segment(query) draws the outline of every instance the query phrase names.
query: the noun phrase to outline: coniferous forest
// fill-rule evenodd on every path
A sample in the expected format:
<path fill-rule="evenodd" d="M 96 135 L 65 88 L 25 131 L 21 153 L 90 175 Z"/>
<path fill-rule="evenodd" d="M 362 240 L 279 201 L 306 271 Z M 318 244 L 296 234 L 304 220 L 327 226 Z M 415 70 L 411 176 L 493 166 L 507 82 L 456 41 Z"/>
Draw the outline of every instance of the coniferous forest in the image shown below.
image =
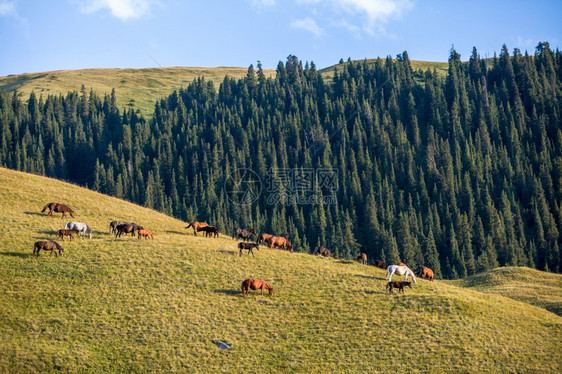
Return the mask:
<path fill-rule="evenodd" d="M 225 78 L 218 88 L 201 78 L 157 102 L 150 120 L 131 110 L 117 108 L 114 93 L 103 98 L 86 89 L 63 96 L 31 96 L 22 100 L 15 94 L 0 93 L 0 166 L 62 179 L 153 208 L 187 221 L 203 220 L 218 226 L 225 235 L 240 226 L 287 237 L 298 251 L 310 253 L 315 246 L 324 245 L 341 258 L 353 258 L 363 251 L 388 263 L 406 262 L 412 270 L 426 264 L 441 278 L 459 278 L 499 266 L 525 266 L 562 273 L 561 227 L 562 167 L 562 53 L 540 42 L 533 55 L 503 46 L 498 57 L 481 59 L 476 49 L 465 63 L 454 49 L 450 52 L 448 73 L 445 77 L 434 71 L 413 70 L 406 52 L 393 59 L 339 63 L 332 77 L 324 77 L 313 64 L 291 56 L 278 64 L 276 78 L 265 78 L 260 64 L 249 67 L 244 79 Z M 251 196 L 231 192 L 249 185 Z"/>

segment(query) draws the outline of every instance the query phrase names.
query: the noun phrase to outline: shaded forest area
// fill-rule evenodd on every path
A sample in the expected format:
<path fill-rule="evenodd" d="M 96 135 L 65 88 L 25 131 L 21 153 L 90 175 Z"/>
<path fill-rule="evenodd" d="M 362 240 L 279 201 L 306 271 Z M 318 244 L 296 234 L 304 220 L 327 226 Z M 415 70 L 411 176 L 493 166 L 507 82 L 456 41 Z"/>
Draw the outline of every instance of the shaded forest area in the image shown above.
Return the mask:
<path fill-rule="evenodd" d="M 26 103 L 15 94 L 0 94 L 0 165 L 65 180 L 165 212 L 186 221 L 203 220 L 219 226 L 225 235 L 239 225 L 287 237 L 298 251 L 311 252 L 316 245 L 324 245 L 341 258 L 353 258 L 361 251 L 390 263 L 406 262 L 413 270 L 422 264 L 433 268 L 437 277 L 458 278 L 506 264 L 562 272 L 561 236 L 562 156 L 561 97 L 562 54 L 541 42 L 532 55 L 503 47 L 499 55 L 484 61 L 475 48 L 467 63 L 452 49 L 447 77 L 442 77 L 435 71 L 413 71 L 406 51 L 394 59 L 340 63 L 333 78 L 325 81 L 312 62 L 304 64 L 292 55 L 278 65 L 276 78 L 266 78 L 260 66 L 250 66 L 244 79 L 225 78 L 218 88 L 201 78 L 156 103 L 153 117 L 148 121 L 132 110 L 120 112 L 114 93 L 101 98 L 85 89 L 62 96 L 37 97 L 33 92 Z M 239 170 L 251 170 L 263 184 L 254 202 L 247 203 L 228 193 L 229 180 Z M 316 187 L 320 171 L 329 170 L 336 179 L 335 187 L 297 188 L 284 178 L 311 175 Z M 271 185 L 278 180 L 274 191 L 292 199 L 271 201 Z"/>

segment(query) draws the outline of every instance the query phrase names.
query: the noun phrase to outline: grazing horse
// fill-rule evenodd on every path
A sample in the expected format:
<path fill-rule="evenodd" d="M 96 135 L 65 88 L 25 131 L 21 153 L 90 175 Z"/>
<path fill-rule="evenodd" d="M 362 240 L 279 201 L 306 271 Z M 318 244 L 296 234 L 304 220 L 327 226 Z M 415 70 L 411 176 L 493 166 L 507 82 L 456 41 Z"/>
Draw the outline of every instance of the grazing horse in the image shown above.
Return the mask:
<path fill-rule="evenodd" d="M 197 236 L 197 232 L 200 231 L 199 229 L 203 227 L 209 226 L 209 224 L 205 222 L 191 222 L 193 223 L 189 223 L 188 226 L 185 227 L 186 229 L 192 227 L 194 232 L 194 235 Z"/>
<path fill-rule="evenodd" d="M 389 292 L 391 295 L 392 293 L 393 288 L 398 288 L 399 290 L 398 292 L 402 291 L 403 294 L 404 292 L 404 287 L 407 286 L 411 288 L 411 282 L 407 281 L 389 281 L 386 286 L 387 289 L 390 289 Z"/>
<path fill-rule="evenodd" d="M 85 239 L 85 233 L 89 234 L 89 238 L 91 239 L 93 234 L 93 232 L 91 228 L 86 224 L 81 222 L 75 222 L 71 221 L 66 223 L 64 228 L 67 230 L 78 230 L 83 239 L 84 237 Z"/>
<path fill-rule="evenodd" d="M 267 239 L 272 237 L 275 236 L 270 234 L 264 233 L 260 233 L 259 237 L 258 235 L 257 243 L 259 244 L 267 241 Z"/>
<path fill-rule="evenodd" d="M 395 273 L 398 275 L 405 275 L 405 281 L 409 280 L 408 279 L 408 276 L 411 276 L 415 284 L 416 282 L 416 278 L 414 274 L 411 269 L 410 269 L 406 266 L 393 265 L 389 265 L 387 269 L 386 275 L 386 279 L 390 282 L 393 274 Z"/>
<path fill-rule="evenodd" d="M 122 224 L 127 222 L 116 221 L 112 221 L 109 226 L 110 234 L 111 235 L 113 236 L 116 235 L 117 231 L 117 226 L 121 224 Z"/>
<path fill-rule="evenodd" d="M 244 280 L 241 285 L 242 294 L 244 295 L 248 295 L 249 293 L 249 289 L 255 290 L 260 289 L 261 289 L 261 295 L 263 295 L 263 292 L 264 288 L 268 290 L 270 295 L 273 295 L 273 287 L 264 280 L 262 279 L 256 279 L 251 278 Z"/>
<path fill-rule="evenodd" d="M 219 236 L 219 228 L 215 226 L 206 226 L 198 229 L 197 231 L 204 231 L 206 237 L 210 236 L 214 236 L 215 238 Z"/>
<path fill-rule="evenodd" d="M 366 265 L 367 265 L 367 257 L 366 253 L 362 252 L 357 258 L 356 260 L 360 262 L 361 264 Z"/>
<path fill-rule="evenodd" d="M 383 269 L 387 269 L 387 264 L 383 261 L 378 259 L 376 260 L 375 261 L 375 266 L 380 268 Z"/>
<path fill-rule="evenodd" d="M 249 238 L 252 234 L 257 236 L 256 232 L 253 228 L 249 229 L 235 228 L 233 231 L 232 239 L 237 238 L 235 239 L 242 238 L 244 242 L 245 241 L 249 241 L 251 239 Z"/>
<path fill-rule="evenodd" d="M 79 235 L 80 231 L 75 229 L 70 229 L 68 230 L 62 229 L 57 231 L 58 235 L 59 235 L 59 239 L 63 238 L 62 239 L 64 242 L 64 236 L 68 236 L 70 241 L 71 240 L 72 240 L 74 234 Z"/>
<path fill-rule="evenodd" d="M 277 237 L 274 236 L 267 238 L 266 241 L 268 244 L 270 249 L 271 249 L 275 246 L 279 248 L 287 249 L 292 253 L 294 249 L 293 248 L 293 247 L 287 239 L 283 237 Z"/>
<path fill-rule="evenodd" d="M 52 255 L 54 251 L 56 256 L 57 254 L 56 250 L 58 251 L 58 255 L 63 256 L 64 252 L 64 250 L 57 242 L 51 241 L 38 241 L 34 243 L 34 245 L 33 254 L 39 256 L 40 249 L 48 251 L 51 250 L 51 255 Z"/>
<path fill-rule="evenodd" d="M 146 229 L 139 229 L 137 233 L 138 235 L 138 240 L 140 241 L 143 236 L 146 239 L 150 238 L 153 239 L 154 235 L 150 230 Z"/>
<path fill-rule="evenodd" d="M 433 281 L 434 275 L 434 274 L 433 270 L 425 266 L 421 266 L 417 273 L 416 274 L 417 276 L 422 278 L 423 279 L 428 279 L 429 281 Z"/>
<path fill-rule="evenodd" d="M 72 218 L 74 218 L 74 212 L 67 205 L 53 202 L 46 205 L 41 212 L 44 213 L 48 208 L 49 210 L 47 217 L 48 216 L 54 217 L 53 216 L 53 212 L 61 212 L 62 214 L 62 218 L 66 217 L 66 213 L 69 213 Z"/>
<path fill-rule="evenodd" d="M 135 230 L 139 231 L 143 229 L 144 228 L 134 223 L 123 223 L 116 226 L 117 231 L 116 238 L 121 236 L 124 232 L 126 234 L 131 232 L 132 236 L 135 236 Z"/>
<path fill-rule="evenodd" d="M 326 248 L 322 246 L 317 246 L 313 252 L 313 255 L 316 254 L 326 257 L 330 257 L 333 258 L 333 253 L 329 250 Z"/>
<path fill-rule="evenodd" d="M 242 242 L 238 244 L 238 245 L 240 256 L 242 256 L 243 252 L 244 249 L 248 250 L 248 255 L 251 253 L 254 257 L 253 248 L 256 248 L 259 252 L 259 244 L 257 243 L 252 243 Z"/>

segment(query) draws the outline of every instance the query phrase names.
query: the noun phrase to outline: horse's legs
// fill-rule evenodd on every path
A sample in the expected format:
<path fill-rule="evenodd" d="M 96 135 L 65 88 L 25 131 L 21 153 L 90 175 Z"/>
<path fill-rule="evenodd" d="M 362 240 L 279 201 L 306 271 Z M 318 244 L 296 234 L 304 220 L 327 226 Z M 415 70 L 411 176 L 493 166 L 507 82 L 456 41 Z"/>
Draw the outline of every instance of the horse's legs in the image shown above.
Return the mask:
<path fill-rule="evenodd" d="M 255 257 L 253 251 L 251 247 L 249 250 L 249 255 L 251 253 L 253 257 Z"/>

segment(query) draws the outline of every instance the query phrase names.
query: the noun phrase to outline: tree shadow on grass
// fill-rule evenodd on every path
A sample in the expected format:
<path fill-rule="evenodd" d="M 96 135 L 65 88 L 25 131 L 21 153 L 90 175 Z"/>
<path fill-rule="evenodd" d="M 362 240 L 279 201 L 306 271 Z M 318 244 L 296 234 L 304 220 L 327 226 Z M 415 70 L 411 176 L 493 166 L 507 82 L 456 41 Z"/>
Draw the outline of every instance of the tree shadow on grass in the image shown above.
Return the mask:
<path fill-rule="evenodd" d="M 13 257 L 17 257 L 24 258 L 30 257 L 33 255 L 30 253 L 12 252 L 0 252 L 0 255 Z"/>

